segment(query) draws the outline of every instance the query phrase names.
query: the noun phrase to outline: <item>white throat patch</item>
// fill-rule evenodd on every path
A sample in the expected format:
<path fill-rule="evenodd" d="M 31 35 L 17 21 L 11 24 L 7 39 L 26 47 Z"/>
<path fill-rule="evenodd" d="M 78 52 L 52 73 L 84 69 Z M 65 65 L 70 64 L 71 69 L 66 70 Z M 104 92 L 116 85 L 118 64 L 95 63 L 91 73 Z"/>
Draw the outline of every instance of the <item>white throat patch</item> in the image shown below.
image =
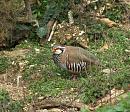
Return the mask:
<path fill-rule="evenodd" d="M 63 52 L 59 49 L 58 48 L 55 52 L 55 54 L 61 54 Z"/>

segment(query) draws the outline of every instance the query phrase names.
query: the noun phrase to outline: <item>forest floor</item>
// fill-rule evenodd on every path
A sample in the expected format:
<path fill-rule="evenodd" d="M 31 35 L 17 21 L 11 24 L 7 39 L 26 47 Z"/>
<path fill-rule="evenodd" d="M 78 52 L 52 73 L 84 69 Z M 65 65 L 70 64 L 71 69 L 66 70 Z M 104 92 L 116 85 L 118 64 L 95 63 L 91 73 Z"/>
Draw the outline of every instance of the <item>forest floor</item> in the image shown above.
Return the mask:
<path fill-rule="evenodd" d="M 40 46 L 39 43 L 29 40 L 30 39 L 25 40 L 14 48 L 10 49 L 11 50 L 0 51 L 0 88 L 8 91 L 10 96 L 13 100 L 17 100 L 24 101 L 25 105 L 24 106 L 24 111 L 29 112 L 36 110 L 42 110 L 46 111 L 47 108 L 51 112 L 72 112 L 70 111 L 78 112 L 82 108 L 88 108 L 92 110 L 100 106 L 105 103 L 111 102 L 115 101 L 115 97 L 120 95 L 124 93 L 129 88 L 127 88 L 129 80 L 128 81 L 130 70 L 129 71 L 130 65 L 130 31 L 124 32 L 122 29 L 114 27 L 116 28 L 109 28 L 107 31 L 109 37 L 106 37 L 102 39 L 97 40 L 96 43 L 92 41 L 89 42 L 89 50 L 95 54 L 96 54 L 99 59 L 107 66 L 105 75 L 101 73 L 101 71 L 96 72 L 92 70 L 92 73 L 88 75 L 79 75 L 78 79 L 74 81 L 71 80 L 71 77 L 68 72 L 58 68 L 53 62 L 52 59 L 51 47 L 51 43 L 47 43 L 43 46 Z M 110 87 L 105 81 L 109 81 Z M 112 69 L 112 73 L 108 72 Z"/>

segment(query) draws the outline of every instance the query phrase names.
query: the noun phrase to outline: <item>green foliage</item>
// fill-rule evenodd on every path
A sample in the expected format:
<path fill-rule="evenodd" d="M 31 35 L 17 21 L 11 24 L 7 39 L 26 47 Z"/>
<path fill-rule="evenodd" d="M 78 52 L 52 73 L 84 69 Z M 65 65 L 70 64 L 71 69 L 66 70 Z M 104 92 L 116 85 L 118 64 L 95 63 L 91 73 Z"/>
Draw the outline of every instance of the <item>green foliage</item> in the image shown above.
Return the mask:
<path fill-rule="evenodd" d="M 82 91 L 80 95 L 80 97 L 84 102 L 89 103 L 94 102 L 92 103 L 96 102 L 97 98 L 101 98 L 100 97 L 105 95 L 111 88 L 108 86 L 109 80 L 109 78 L 104 75 L 102 75 L 97 72 L 96 73 L 92 72 L 90 73 L 93 75 L 90 75 L 86 78 L 82 78 L 80 84 L 81 82 L 81 91 Z"/>
<path fill-rule="evenodd" d="M 8 92 L 3 90 L 0 90 L 0 102 L 3 103 L 8 103 L 10 100 Z"/>
<path fill-rule="evenodd" d="M 69 0 L 59 0 L 61 1 L 57 0 L 52 0 L 54 1 L 50 0 L 42 0 L 41 3 L 41 5 L 37 7 L 34 7 L 33 14 L 34 15 L 38 18 L 44 18 L 44 20 L 42 19 L 41 23 L 43 24 L 41 25 L 46 25 L 50 19 L 57 19 L 59 20 L 63 18 L 66 18 L 67 12 L 69 8 Z"/>
<path fill-rule="evenodd" d="M 7 112 L 5 111 L 14 112 L 22 112 L 23 104 L 19 101 L 14 101 L 9 97 L 9 93 L 8 92 L 4 90 L 0 90 L 0 103 L 1 109 L 0 107 L 0 112 Z"/>
<path fill-rule="evenodd" d="M 30 84 L 30 88 L 34 93 L 37 92 L 38 92 L 39 95 L 46 96 L 55 96 L 59 94 L 64 90 L 67 89 L 67 90 L 73 87 L 74 89 L 75 85 L 75 82 L 70 81 L 72 80 L 67 80 L 59 78 L 55 78 L 51 77 L 53 78 L 47 78 L 46 80 L 44 79 L 37 81 L 34 83 L 33 82 L 31 86 Z"/>
<path fill-rule="evenodd" d="M 22 108 L 23 110 L 23 103 L 19 101 L 15 101 L 14 103 L 13 100 L 10 104 L 9 108 L 10 112 L 23 112 Z"/>
<path fill-rule="evenodd" d="M 41 27 L 37 28 L 36 32 L 39 37 L 42 38 L 47 34 L 47 27 L 43 26 L 45 27 Z"/>
<path fill-rule="evenodd" d="M 45 12 L 48 1 L 49 0 L 40 0 L 40 4 L 41 2 L 40 6 L 38 5 L 34 5 L 32 8 L 33 12 L 33 16 L 35 16 L 37 18 L 43 18 L 43 16 Z"/>
<path fill-rule="evenodd" d="M 48 20 L 52 19 L 56 19 L 56 18 L 60 20 L 60 18 L 66 18 L 67 12 L 69 8 L 69 0 L 59 0 L 61 1 L 57 0 L 55 0 L 51 1 L 53 0 L 48 0 L 48 2 L 46 10 L 44 16 L 44 20 L 45 24 Z"/>
<path fill-rule="evenodd" d="M 111 8 L 110 8 L 105 11 L 104 12 L 105 16 L 112 20 L 116 22 L 122 21 L 124 18 L 126 9 L 125 5 L 117 3 L 113 3 Z"/>
<path fill-rule="evenodd" d="M 4 57 L 1 56 L 0 59 L 0 73 L 4 73 L 6 71 L 10 64 L 8 58 Z"/>
<path fill-rule="evenodd" d="M 104 36 L 105 29 L 106 31 L 108 28 L 105 24 L 97 23 L 96 21 L 96 24 L 93 20 L 92 23 L 88 26 L 87 30 L 88 28 L 87 32 L 88 38 L 92 41 L 99 40 L 97 39 L 102 40 L 103 40 Z"/>
<path fill-rule="evenodd" d="M 34 42 L 34 40 L 29 38 L 29 39 L 26 40 L 21 42 L 21 44 L 17 45 L 17 48 L 26 48 L 24 49 L 29 48 L 27 49 L 32 48 L 33 48 L 33 51 L 35 47 L 36 48 L 40 46 L 38 42 L 35 40 Z"/>
<path fill-rule="evenodd" d="M 25 79 L 28 78 L 26 79 L 30 78 L 30 74 L 32 74 L 32 75 L 36 73 L 38 73 L 45 75 L 45 78 L 47 73 L 48 74 L 49 73 L 51 69 L 53 66 L 51 66 L 52 61 L 50 55 L 51 57 L 51 53 L 49 49 L 50 49 L 49 47 L 45 48 L 41 48 L 39 45 L 30 43 L 30 44 L 32 47 L 33 48 L 29 55 L 28 54 L 26 58 L 28 62 L 28 64 L 25 70 L 24 74 L 25 78 L 24 76 Z M 39 49 L 40 51 L 40 53 L 38 53 L 34 50 L 36 49 Z M 43 74 L 45 72 L 46 74 Z M 50 69 L 47 69 L 48 68 Z"/>
<path fill-rule="evenodd" d="M 89 109 L 83 108 L 81 108 L 80 112 L 90 112 Z"/>
<path fill-rule="evenodd" d="M 123 30 L 119 28 L 112 28 L 108 30 L 108 34 L 109 38 L 111 38 L 118 42 L 123 42 L 121 44 L 125 45 L 124 42 L 128 40 L 129 37 L 128 37 L 126 32 Z"/>

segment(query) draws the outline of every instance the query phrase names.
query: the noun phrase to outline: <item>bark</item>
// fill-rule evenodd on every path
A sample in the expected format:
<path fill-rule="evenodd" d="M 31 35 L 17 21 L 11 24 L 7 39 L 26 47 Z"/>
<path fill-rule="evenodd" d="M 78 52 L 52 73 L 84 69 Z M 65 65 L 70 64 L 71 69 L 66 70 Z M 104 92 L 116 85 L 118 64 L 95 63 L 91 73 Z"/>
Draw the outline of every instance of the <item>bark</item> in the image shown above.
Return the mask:
<path fill-rule="evenodd" d="M 26 13 L 27 13 L 27 17 L 28 21 L 32 21 L 32 12 L 30 2 L 29 0 L 24 0 Z"/>

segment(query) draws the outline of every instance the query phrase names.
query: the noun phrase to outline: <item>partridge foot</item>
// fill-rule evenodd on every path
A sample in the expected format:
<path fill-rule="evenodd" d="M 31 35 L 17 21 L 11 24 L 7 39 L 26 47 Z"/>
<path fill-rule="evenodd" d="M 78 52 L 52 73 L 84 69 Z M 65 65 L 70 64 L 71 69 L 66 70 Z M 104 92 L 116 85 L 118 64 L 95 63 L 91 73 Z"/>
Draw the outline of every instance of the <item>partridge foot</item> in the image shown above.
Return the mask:
<path fill-rule="evenodd" d="M 75 80 L 77 79 L 77 75 L 73 74 L 72 73 L 72 78 L 70 79 Z"/>

